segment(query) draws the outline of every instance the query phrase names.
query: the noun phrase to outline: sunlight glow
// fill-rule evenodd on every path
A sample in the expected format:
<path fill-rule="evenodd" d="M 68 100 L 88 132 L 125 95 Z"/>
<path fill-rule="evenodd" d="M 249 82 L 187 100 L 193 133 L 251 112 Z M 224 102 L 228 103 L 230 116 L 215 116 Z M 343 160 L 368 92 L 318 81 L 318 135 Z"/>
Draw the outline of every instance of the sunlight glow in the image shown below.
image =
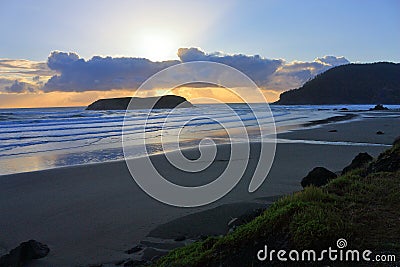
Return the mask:
<path fill-rule="evenodd" d="M 176 51 L 176 47 L 179 47 L 178 41 L 176 35 L 170 32 L 164 31 L 147 31 L 139 34 L 135 39 L 133 46 L 135 46 L 135 50 L 141 55 L 141 57 L 147 58 L 153 61 L 161 61 L 175 59 L 177 58 Z"/>

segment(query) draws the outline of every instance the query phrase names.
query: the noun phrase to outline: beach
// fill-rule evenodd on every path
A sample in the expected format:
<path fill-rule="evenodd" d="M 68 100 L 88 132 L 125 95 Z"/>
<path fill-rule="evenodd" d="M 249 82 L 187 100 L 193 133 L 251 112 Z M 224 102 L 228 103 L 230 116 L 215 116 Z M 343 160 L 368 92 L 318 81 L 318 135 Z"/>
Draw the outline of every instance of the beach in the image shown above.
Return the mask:
<path fill-rule="evenodd" d="M 289 132 L 277 135 L 279 139 L 297 140 L 293 142 L 278 142 L 274 163 L 271 170 L 263 184 L 255 193 L 248 193 L 248 187 L 252 172 L 258 160 L 257 154 L 250 154 L 249 164 L 243 177 L 234 189 L 224 197 L 209 205 L 196 208 L 181 208 L 169 206 L 156 201 L 141 190 L 132 178 L 124 161 L 120 161 L 58 168 L 47 170 L 0 176 L 0 239 L 0 254 L 4 254 L 22 242 L 31 239 L 35 239 L 49 246 L 50 252 L 47 257 L 32 262 L 32 266 L 82 266 L 101 263 L 113 263 L 130 257 L 124 251 L 133 247 L 146 237 L 152 230 L 158 228 L 152 236 L 157 237 L 171 238 L 183 233 L 175 233 L 176 227 L 168 222 L 175 221 L 179 224 L 179 218 L 227 204 L 244 203 L 268 205 L 275 197 L 301 190 L 300 181 L 313 167 L 322 166 L 336 172 L 341 171 L 359 152 L 366 152 L 375 157 L 392 143 L 394 136 L 400 136 L 399 117 L 387 118 L 374 117 L 358 121 L 353 121 L 323 125 L 318 127 Z M 190 177 L 166 165 L 165 155 L 153 155 L 151 160 L 165 167 L 164 171 L 174 176 L 174 182 L 185 184 L 192 180 L 196 183 L 206 182 L 227 165 L 224 156 L 228 147 L 222 145 L 217 149 L 221 159 L 214 162 L 212 167 Z M 187 227 L 187 236 L 195 235 L 210 228 L 210 219 L 200 224 L 201 218 L 194 216 L 184 222 L 189 226 L 192 219 L 194 233 L 190 233 L 191 227 Z M 229 208 L 234 213 L 238 206 L 232 205 L 220 216 L 216 216 L 214 220 L 229 220 Z M 328 141 L 328 143 L 305 143 L 298 140 Z M 257 151 L 258 143 L 252 143 L 252 153 Z M 378 130 L 384 131 L 383 135 L 375 134 Z M 356 142 L 359 144 L 348 144 L 344 142 Z M 197 151 L 193 150 L 190 154 L 196 155 Z M 330 132 L 333 128 L 337 132 Z"/>

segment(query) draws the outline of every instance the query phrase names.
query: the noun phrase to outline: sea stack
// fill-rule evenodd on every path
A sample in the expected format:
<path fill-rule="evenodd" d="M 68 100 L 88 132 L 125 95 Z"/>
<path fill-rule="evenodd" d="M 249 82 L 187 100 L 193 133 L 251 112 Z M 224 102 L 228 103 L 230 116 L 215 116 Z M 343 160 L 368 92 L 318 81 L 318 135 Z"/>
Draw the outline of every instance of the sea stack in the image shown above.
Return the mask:
<path fill-rule="evenodd" d="M 183 97 L 179 96 L 171 95 L 165 95 L 167 96 L 142 98 L 138 97 L 108 98 L 110 99 L 100 99 L 94 102 L 87 107 L 86 110 L 126 110 L 130 102 L 132 102 L 128 109 L 163 109 L 182 108 L 186 108 L 193 107 L 193 105 Z"/>

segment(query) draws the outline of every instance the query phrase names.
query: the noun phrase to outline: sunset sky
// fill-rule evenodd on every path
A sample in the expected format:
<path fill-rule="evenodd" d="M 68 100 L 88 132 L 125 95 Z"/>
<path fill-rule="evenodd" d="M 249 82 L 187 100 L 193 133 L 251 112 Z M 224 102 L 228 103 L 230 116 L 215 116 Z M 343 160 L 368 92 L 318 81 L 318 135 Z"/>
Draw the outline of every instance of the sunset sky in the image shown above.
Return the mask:
<path fill-rule="evenodd" d="M 84 106 L 101 97 L 129 96 L 146 79 L 161 69 L 183 62 L 202 60 L 223 63 L 239 69 L 255 81 L 269 101 L 276 101 L 280 92 L 300 86 L 310 78 L 334 66 L 355 62 L 400 61 L 400 1 L 395 0 L 371 1 L 348 0 L 344 1 L 297 1 L 293 0 L 237 1 L 99 1 L 23 0 L 19 1 L 1 0 L 0 5 L 0 30 L 2 34 L 0 45 L 0 107 Z M 216 88 L 189 88 L 182 87 L 173 92 L 189 98 L 216 93 L 223 101 L 236 101 L 224 93 L 217 93 Z M 162 90 L 156 88 L 147 95 L 161 94 Z"/>

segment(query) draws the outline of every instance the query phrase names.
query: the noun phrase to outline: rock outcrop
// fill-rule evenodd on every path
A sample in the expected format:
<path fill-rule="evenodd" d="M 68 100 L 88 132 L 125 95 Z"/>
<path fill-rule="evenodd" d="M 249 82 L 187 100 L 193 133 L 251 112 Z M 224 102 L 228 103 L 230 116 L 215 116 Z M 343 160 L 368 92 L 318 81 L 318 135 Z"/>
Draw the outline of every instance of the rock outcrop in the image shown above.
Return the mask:
<path fill-rule="evenodd" d="M 352 170 L 365 167 L 367 164 L 373 160 L 373 157 L 367 153 L 359 153 L 352 161 L 350 165 L 347 166 L 343 169 L 341 173 L 342 175 Z"/>
<path fill-rule="evenodd" d="M 320 187 L 325 185 L 331 180 L 336 178 L 337 176 L 336 174 L 323 167 L 317 167 L 310 171 L 307 175 L 307 176 L 302 179 L 301 184 L 304 188 L 308 186 L 313 186 Z"/>
<path fill-rule="evenodd" d="M 397 137 L 393 144 L 393 146 L 391 149 L 384 152 L 379 155 L 377 159 L 368 166 L 368 172 L 392 172 L 399 171 L 400 169 L 400 138 L 398 137 Z"/>
<path fill-rule="evenodd" d="M 184 108 L 193 107 L 193 105 L 183 97 L 179 96 L 169 95 L 165 95 L 167 96 L 142 98 L 136 97 L 113 98 L 107 99 L 100 99 L 94 102 L 87 107 L 86 110 L 126 110 L 129 104 L 129 109 L 163 109 Z"/>
<path fill-rule="evenodd" d="M 373 111 L 378 111 L 385 110 L 389 110 L 389 108 L 382 106 L 384 105 L 378 104 L 377 106 L 376 104 L 374 108 L 371 108 L 368 110 Z"/>
<path fill-rule="evenodd" d="M 32 260 L 35 259 L 39 259 L 47 256 L 50 251 L 47 245 L 46 245 L 34 240 L 30 240 L 20 244 L 19 246 L 13 249 L 7 254 L 1 257 L 0 258 L 0 266 L 15 267 L 24 266 Z"/>

